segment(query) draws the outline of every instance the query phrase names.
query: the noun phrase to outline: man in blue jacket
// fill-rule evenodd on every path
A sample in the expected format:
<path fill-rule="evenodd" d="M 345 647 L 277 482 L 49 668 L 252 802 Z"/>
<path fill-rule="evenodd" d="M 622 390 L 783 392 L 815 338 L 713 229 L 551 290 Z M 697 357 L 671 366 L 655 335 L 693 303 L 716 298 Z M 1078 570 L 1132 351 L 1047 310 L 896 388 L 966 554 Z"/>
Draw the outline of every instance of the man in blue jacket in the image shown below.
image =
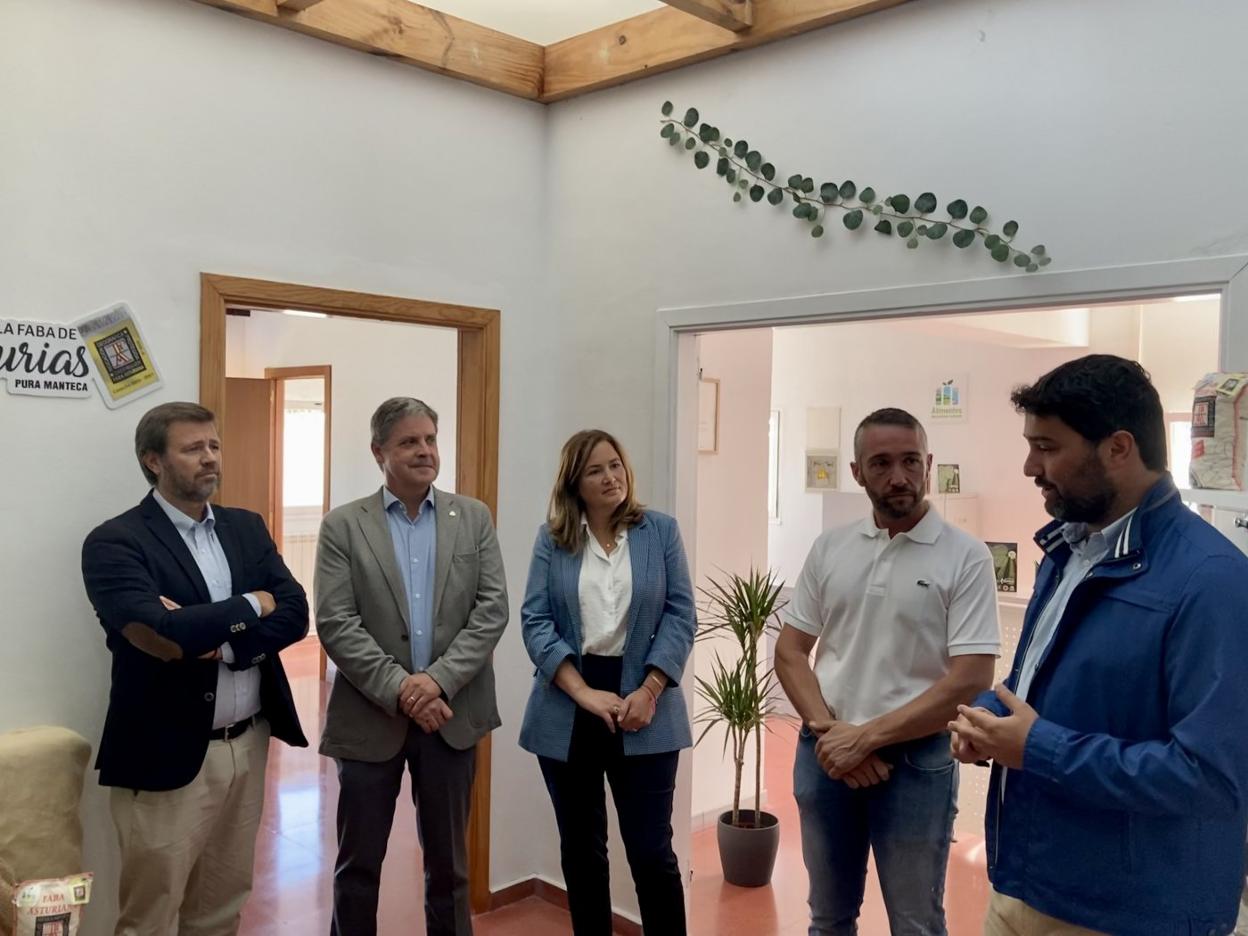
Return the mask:
<path fill-rule="evenodd" d="M 1093 355 L 1062 365 L 1011 396 L 1024 421 L 1029 453 L 1023 470 L 1042 489 L 1046 510 L 1056 519 L 1036 536 L 1045 554 L 1011 672 L 1005 685 L 979 699 L 952 723 L 954 754 L 962 761 L 994 760 L 987 810 L 988 868 L 994 889 L 985 932 L 990 936 L 1021 933 L 1162 936 L 1231 933 L 1243 882 L 1248 785 L 1248 557 L 1183 504 L 1167 471 L 1164 420 L 1159 396 L 1139 364 L 1109 355 Z M 1215 418 L 1233 418 L 1230 404 Z"/>

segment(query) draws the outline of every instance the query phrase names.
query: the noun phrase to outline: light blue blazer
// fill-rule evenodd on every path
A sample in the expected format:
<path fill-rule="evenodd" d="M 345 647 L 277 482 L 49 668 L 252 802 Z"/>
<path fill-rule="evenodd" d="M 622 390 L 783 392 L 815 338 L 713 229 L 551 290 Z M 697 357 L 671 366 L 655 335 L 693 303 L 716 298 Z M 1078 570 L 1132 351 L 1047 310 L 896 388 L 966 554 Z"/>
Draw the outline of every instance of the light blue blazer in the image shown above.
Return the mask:
<path fill-rule="evenodd" d="M 625 755 L 662 753 L 690 747 L 692 740 L 686 705 L 679 683 L 693 644 L 696 625 L 693 592 L 678 524 L 671 516 L 647 510 L 642 521 L 627 531 L 633 585 L 623 657 L 621 696 L 638 689 L 650 666 L 666 674 L 670 685 L 659 697 L 656 713 L 649 727 L 622 735 Z M 537 755 L 567 762 L 577 704 L 552 681 L 559 664 L 570 658 L 581 669 L 582 628 L 580 618 L 579 587 L 582 553 L 571 554 L 555 545 L 545 524 L 536 538 L 521 614 L 523 640 L 536 669 L 520 733 L 520 747 Z"/>

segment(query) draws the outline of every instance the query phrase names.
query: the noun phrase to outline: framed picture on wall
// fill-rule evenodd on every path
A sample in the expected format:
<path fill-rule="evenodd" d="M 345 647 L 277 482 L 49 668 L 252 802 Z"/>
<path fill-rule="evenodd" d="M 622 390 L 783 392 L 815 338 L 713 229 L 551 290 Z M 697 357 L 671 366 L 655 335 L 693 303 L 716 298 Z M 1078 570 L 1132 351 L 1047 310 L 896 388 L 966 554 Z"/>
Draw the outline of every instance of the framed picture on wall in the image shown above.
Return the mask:
<path fill-rule="evenodd" d="M 956 464 L 937 464 L 937 494 L 960 494 L 960 466 Z"/>
<path fill-rule="evenodd" d="M 807 450 L 806 455 L 806 491 L 813 492 L 839 490 L 839 452 L 830 450 Z"/>
<path fill-rule="evenodd" d="M 702 377 L 699 381 L 698 414 L 698 453 L 718 454 L 718 435 L 719 391 L 720 383 L 719 379 Z"/>
<path fill-rule="evenodd" d="M 1011 542 L 986 542 L 993 560 L 994 575 L 998 591 L 1008 593 L 1018 592 L 1018 544 Z"/>

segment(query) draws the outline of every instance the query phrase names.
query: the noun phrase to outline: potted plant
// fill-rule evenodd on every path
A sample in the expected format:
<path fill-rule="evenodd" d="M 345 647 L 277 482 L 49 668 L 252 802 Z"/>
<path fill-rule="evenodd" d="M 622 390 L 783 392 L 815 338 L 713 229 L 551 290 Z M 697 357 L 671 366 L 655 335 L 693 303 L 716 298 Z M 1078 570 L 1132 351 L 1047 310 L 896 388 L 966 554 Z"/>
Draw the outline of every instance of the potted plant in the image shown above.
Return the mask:
<path fill-rule="evenodd" d="M 719 817 L 717 835 L 724 880 L 740 886 L 761 886 L 769 883 L 779 845 L 778 817 L 761 810 L 761 757 L 762 733 L 770 717 L 784 717 L 778 707 L 780 689 L 772 668 L 760 666 L 759 643 L 766 634 L 779 631 L 778 613 L 784 603 L 779 598 L 783 585 L 772 573 L 751 568 L 746 577 L 731 572 L 699 589 L 705 600 L 696 640 L 701 641 L 726 637 L 734 639 L 741 655 L 732 663 L 725 663 L 716 650 L 709 678 L 696 678 L 697 694 L 706 705 L 694 721 L 704 726 L 698 738 L 699 744 L 716 725 L 725 727 L 724 751 L 731 744 L 735 774 L 732 808 Z M 740 810 L 742 778 L 747 746 L 753 736 L 756 757 L 753 810 Z"/>

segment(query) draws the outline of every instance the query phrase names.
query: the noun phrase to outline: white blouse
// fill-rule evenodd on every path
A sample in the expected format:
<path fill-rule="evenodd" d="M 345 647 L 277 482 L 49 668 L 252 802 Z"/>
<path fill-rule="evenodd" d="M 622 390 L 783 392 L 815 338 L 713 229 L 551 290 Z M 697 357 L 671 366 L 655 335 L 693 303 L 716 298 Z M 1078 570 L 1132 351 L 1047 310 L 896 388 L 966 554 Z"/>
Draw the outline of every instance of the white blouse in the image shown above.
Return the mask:
<path fill-rule="evenodd" d="M 617 532 L 615 548 L 609 557 L 583 521 L 587 542 L 583 549 L 579 585 L 579 603 L 583 635 L 582 653 L 603 656 L 622 656 L 627 638 L 628 614 L 631 602 L 632 578 L 627 530 Z"/>

